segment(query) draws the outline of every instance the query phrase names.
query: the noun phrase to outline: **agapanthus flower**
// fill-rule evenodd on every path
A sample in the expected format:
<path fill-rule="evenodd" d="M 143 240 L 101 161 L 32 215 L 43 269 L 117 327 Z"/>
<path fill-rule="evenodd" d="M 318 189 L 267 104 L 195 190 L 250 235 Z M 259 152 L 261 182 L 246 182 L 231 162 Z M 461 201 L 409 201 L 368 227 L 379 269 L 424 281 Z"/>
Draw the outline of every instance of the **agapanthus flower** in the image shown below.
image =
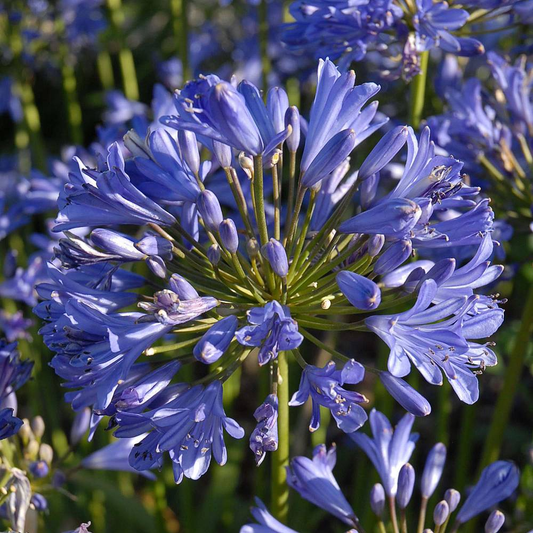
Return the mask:
<path fill-rule="evenodd" d="M 320 405 L 330 410 L 339 428 L 346 433 L 351 433 L 357 430 L 365 423 L 367 416 L 364 410 L 359 404 L 363 404 L 368 401 L 363 394 L 341 388 L 345 384 L 356 384 L 362 381 L 364 377 L 364 367 L 353 359 L 346 363 L 342 369 L 338 370 L 332 360 L 321 369 L 311 365 L 306 366 L 303 371 L 299 389 L 293 396 L 289 405 L 294 406 L 303 405 L 311 395 L 312 403 L 312 417 L 309 427 L 310 431 L 316 431 L 320 425 Z"/>
<path fill-rule="evenodd" d="M 455 77 L 445 79 L 442 89 L 447 105 L 443 114 L 429 118 L 428 123 L 436 133 L 435 142 L 446 151 L 462 158 L 468 163 L 468 170 L 474 180 L 484 185 L 490 180 L 492 190 L 496 193 L 493 197 L 499 215 L 508 219 L 514 226 L 521 230 L 531 224 L 533 200 L 531 185 L 532 180 L 528 162 L 531 157 L 533 118 L 533 108 L 531 79 L 531 66 L 524 56 L 511 63 L 493 51 L 486 56 L 493 76 L 484 84 L 477 78 L 462 79 L 461 71 L 454 65 Z"/>
<path fill-rule="evenodd" d="M 36 289 L 43 300 L 34 311 L 48 323 L 40 330 L 48 347 L 57 352 L 51 364 L 70 390 L 65 397 L 78 413 L 91 408 L 89 439 L 105 416 L 118 438 L 143 437 L 130 453 L 130 465 L 139 470 L 160 466 L 168 451 L 176 479 L 201 477 L 207 470 L 212 454 L 221 465 L 226 461 L 223 427 L 235 438 L 244 436 L 240 426 L 222 412 L 222 386 L 251 354 L 272 378 L 267 401 L 255 411 L 257 424 L 249 442 L 258 462 L 276 446 L 276 418 L 288 413 L 280 398 L 291 398 L 292 406 L 312 399 L 311 431 L 318 429 L 320 406 L 328 408 L 340 429 L 352 435 L 366 422 L 365 397 L 351 388 L 366 377 L 363 365 L 332 348 L 335 359 L 322 368 L 309 364 L 304 338 L 322 349 L 321 331 L 374 331 L 395 347 L 414 342 L 399 365 L 391 364 L 382 379 L 394 397 L 416 415 L 426 415 L 431 408 L 423 396 L 402 381 L 411 362 L 425 362 L 433 384 L 442 381 L 439 365 L 470 402 L 477 398 L 477 371 L 497 361 L 489 348 L 475 342 L 494 333 L 504 316 L 495 299 L 477 296 L 474 291 L 497 278 L 500 269 L 489 266 L 493 215 L 487 200 L 478 200 L 479 189 L 464 185 L 461 160 L 436 154 L 427 128 L 418 137 L 405 125 L 389 129 L 358 168 L 351 169 L 355 148 L 387 122 L 371 100 L 380 89 L 373 82 L 356 85 L 354 72 L 342 72 L 329 60 L 319 61 L 318 82 L 308 122 L 290 102 L 283 88 L 273 87 L 263 98 L 260 90 L 247 80 L 235 85 L 211 74 L 188 83 L 173 97 L 160 86 L 153 112 L 162 122 L 150 124 L 146 111 L 124 103 L 125 123 L 118 120 L 107 151 L 99 144 L 97 162 L 77 158 L 60 197 L 56 231 L 80 228 L 76 237 L 69 232 L 55 244 L 56 258 L 47 267 L 48 281 Z M 198 383 L 185 383 L 176 375 L 180 366 L 200 361 L 206 374 Z M 298 391 L 289 391 L 288 372 L 294 358 L 303 369 Z M 388 177 L 406 143 L 408 155 L 398 182 Z M 447 334 L 449 358 L 427 363 L 429 350 L 436 352 Z M 145 260 L 152 270 L 145 279 L 123 268 L 136 268 Z M 415 252 L 422 262 L 405 276 L 397 270 L 406 267 Z M 133 126 L 122 144 L 116 141 L 116 131 Z M 400 295 L 403 308 L 391 316 Z M 394 283 L 387 281 L 391 271 L 398 275 Z M 462 251 L 454 263 L 448 257 Z"/>
<path fill-rule="evenodd" d="M 352 4 L 344 2 L 329 2 L 322 0 L 303 1 L 296 1 L 290 4 L 290 12 L 295 21 L 283 26 L 282 39 L 289 49 L 297 53 L 312 51 L 316 58 L 329 57 L 345 65 L 368 58 L 372 61 L 382 56 L 381 63 L 390 67 L 382 72 L 386 77 L 397 77 L 402 74 L 408 80 L 420 71 L 420 53 L 433 48 L 438 48 L 458 55 L 471 56 L 482 54 L 485 50 L 479 40 L 458 35 L 458 31 L 467 26 L 470 14 L 467 10 L 449 6 L 446 1 L 418 0 L 407 8 L 400 2 L 393 0 L 362 0 Z M 398 57 L 402 58 L 400 66 L 396 65 Z"/>

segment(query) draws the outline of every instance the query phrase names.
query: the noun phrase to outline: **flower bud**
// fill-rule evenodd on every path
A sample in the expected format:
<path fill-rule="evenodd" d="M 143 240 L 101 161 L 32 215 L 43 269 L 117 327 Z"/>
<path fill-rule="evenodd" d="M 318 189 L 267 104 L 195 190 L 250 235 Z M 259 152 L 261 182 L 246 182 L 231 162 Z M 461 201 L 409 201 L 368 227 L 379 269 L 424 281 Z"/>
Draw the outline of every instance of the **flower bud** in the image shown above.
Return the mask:
<path fill-rule="evenodd" d="M 453 513 L 457 508 L 460 502 L 461 496 L 459 492 L 457 490 L 453 489 L 448 489 L 445 493 L 444 499 L 446 500 L 448 504 L 450 509 L 450 513 Z"/>
<path fill-rule="evenodd" d="M 181 155 L 191 170 L 196 176 L 199 172 L 200 168 L 200 154 L 198 148 L 198 143 L 195 134 L 190 131 L 181 129 L 183 130 L 178 130 L 178 143 L 181 150 Z"/>
<path fill-rule="evenodd" d="M 374 234 L 383 234 L 386 236 L 397 237 L 405 234 L 417 223 L 421 216 L 422 211 L 418 204 L 409 199 L 403 198 L 393 198 L 367 210 L 347 220 L 341 224 L 339 228 L 340 232 L 349 234 L 353 233 Z"/>
<path fill-rule="evenodd" d="M 34 509 L 39 512 L 45 512 L 48 507 L 48 503 L 46 498 L 42 495 L 38 493 L 33 493 L 31 497 L 31 502 L 30 502 Z"/>
<path fill-rule="evenodd" d="M 45 443 L 42 443 L 39 449 L 39 455 L 41 459 L 42 460 L 49 464 L 51 464 L 53 460 L 53 456 L 54 454 L 53 450 L 51 446 Z"/>
<path fill-rule="evenodd" d="M 289 106 L 289 101 L 287 93 L 283 88 L 277 87 L 272 87 L 267 94 L 267 109 L 273 124 L 275 132 L 278 133 L 285 129 L 285 116 Z"/>
<path fill-rule="evenodd" d="M 208 230 L 215 232 L 217 231 L 219 226 L 223 219 L 223 216 L 220 204 L 216 196 L 212 191 L 204 190 L 199 193 L 197 200 L 197 208 Z"/>
<path fill-rule="evenodd" d="M 169 281 L 169 285 L 172 291 L 176 293 L 180 300 L 187 300 L 192 299 L 200 297 L 198 293 L 194 288 L 187 280 L 178 274 L 173 274 Z M 209 250 L 208 255 L 209 257 Z"/>
<path fill-rule="evenodd" d="M 490 507 L 509 497 L 515 490 L 519 484 L 520 474 L 518 469 L 512 462 L 506 461 L 496 461 L 484 469 L 478 482 L 459 511 L 456 520 L 459 524 L 465 523 L 469 520 Z"/>
<path fill-rule="evenodd" d="M 234 336 L 238 324 L 238 320 L 233 314 L 220 320 L 209 329 L 195 346 L 193 352 L 195 358 L 202 363 L 209 364 L 216 362 L 225 352 L 228 348 Z"/>
<path fill-rule="evenodd" d="M 29 466 L 29 470 L 34 478 L 39 479 L 43 478 L 47 476 L 49 472 L 49 466 L 45 461 L 41 460 L 32 462 Z"/>
<path fill-rule="evenodd" d="M 389 393 L 405 410 L 414 415 L 420 417 L 429 415 L 431 412 L 431 406 L 427 400 L 404 380 L 395 376 L 386 371 L 379 373 L 380 380 Z"/>
<path fill-rule="evenodd" d="M 300 143 L 300 115 L 298 110 L 296 106 L 292 106 L 287 109 L 285 116 L 285 124 L 286 126 L 290 125 L 292 127 L 292 131 L 286 141 L 287 148 L 293 153 L 297 151 Z"/>
<path fill-rule="evenodd" d="M 356 141 L 356 132 L 352 129 L 347 129 L 338 133 L 331 138 L 313 160 L 303 175 L 301 182 L 302 186 L 306 188 L 311 188 L 325 178 L 343 162 L 348 157 L 355 147 Z"/>
<path fill-rule="evenodd" d="M 367 210 L 372 203 L 376 195 L 378 189 L 380 178 L 379 172 L 370 176 L 360 184 L 360 203 L 363 210 Z"/>
<path fill-rule="evenodd" d="M 444 524 L 448 517 L 450 513 L 448 504 L 445 500 L 441 500 L 436 506 L 434 510 L 433 517 L 436 526 L 440 526 Z"/>
<path fill-rule="evenodd" d="M 367 252 L 369 256 L 373 258 L 378 255 L 381 251 L 385 243 L 385 236 L 381 234 L 377 234 L 370 237 L 367 243 Z"/>
<path fill-rule="evenodd" d="M 216 266 L 219 262 L 221 258 L 221 255 L 220 248 L 217 244 L 213 244 L 208 248 L 207 252 L 207 256 L 209 260 L 212 264 Z"/>
<path fill-rule="evenodd" d="M 216 159 L 222 168 L 227 168 L 231 166 L 232 162 L 232 153 L 231 149 L 228 145 L 215 140 L 213 140 L 213 153 Z"/>
<path fill-rule="evenodd" d="M 248 156 L 243 152 L 240 152 L 238 158 L 238 162 L 241 167 L 247 174 L 250 178 L 252 177 L 254 169 L 254 164 L 253 159 Z"/>
<path fill-rule="evenodd" d="M 246 245 L 246 249 L 247 253 L 250 258 L 254 258 L 258 256 L 260 249 L 258 242 L 256 239 L 252 238 L 247 241 Z"/>
<path fill-rule="evenodd" d="M 385 274 L 393 270 L 406 261 L 410 256 L 412 252 L 412 244 L 410 240 L 402 240 L 393 243 L 377 260 L 374 266 L 374 273 L 381 275 Z"/>
<path fill-rule="evenodd" d="M 381 304 L 381 293 L 379 288 L 375 282 L 365 277 L 355 273 L 347 271 L 342 271 L 337 274 L 336 278 L 337 284 L 342 292 L 353 306 L 362 310 L 374 310 Z"/>
<path fill-rule="evenodd" d="M 442 475 L 446 459 L 446 446 L 441 443 L 436 443 L 430 451 L 427 457 L 421 481 L 421 494 L 423 498 L 430 498 L 433 494 L 439 482 Z"/>
<path fill-rule="evenodd" d="M 400 509 L 405 509 L 409 503 L 413 492 L 415 480 L 415 472 L 413 467 L 407 462 L 401 469 L 399 473 L 398 482 L 398 488 L 396 498 L 396 500 Z"/>
<path fill-rule="evenodd" d="M 41 439 L 44 434 L 45 428 L 45 424 L 43 419 L 41 416 L 37 416 L 32 420 L 31 425 L 31 427 L 34 435 L 36 439 Z"/>
<path fill-rule="evenodd" d="M 485 525 L 484 529 L 485 533 L 497 533 L 502 527 L 505 521 L 505 516 L 502 512 L 498 510 L 494 510 L 489 516 Z"/>
<path fill-rule="evenodd" d="M 77 412 L 72 425 L 70 433 L 70 442 L 73 446 L 79 443 L 89 428 L 91 416 L 91 409 L 87 407 Z"/>
<path fill-rule="evenodd" d="M 385 492 L 383 487 L 379 482 L 372 487 L 370 494 L 370 505 L 373 512 L 378 518 L 381 518 L 383 514 L 385 505 Z"/>
<path fill-rule="evenodd" d="M 271 238 L 267 244 L 262 247 L 262 254 L 268 261 L 274 272 L 279 276 L 283 278 L 286 277 L 289 268 L 288 261 L 285 249 L 281 243 L 275 239 Z"/>
<path fill-rule="evenodd" d="M 228 218 L 228 219 L 223 220 L 219 227 L 220 236 L 223 246 L 231 253 L 236 253 L 238 249 L 239 243 L 239 238 L 238 234 L 237 229 L 233 220 Z"/>
<path fill-rule="evenodd" d="M 33 459 L 38 457 L 40 447 L 38 441 L 35 440 L 32 434 L 32 439 L 27 445 L 25 449 L 25 454 L 29 457 Z"/>
<path fill-rule="evenodd" d="M 358 175 L 358 179 L 362 181 L 379 171 L 386 166 L 399 151 L 407 141 L 408 133 L 408 128 L 405 126 L 398 126 L 384 135 L 367 157 L 361 166 Z"/>

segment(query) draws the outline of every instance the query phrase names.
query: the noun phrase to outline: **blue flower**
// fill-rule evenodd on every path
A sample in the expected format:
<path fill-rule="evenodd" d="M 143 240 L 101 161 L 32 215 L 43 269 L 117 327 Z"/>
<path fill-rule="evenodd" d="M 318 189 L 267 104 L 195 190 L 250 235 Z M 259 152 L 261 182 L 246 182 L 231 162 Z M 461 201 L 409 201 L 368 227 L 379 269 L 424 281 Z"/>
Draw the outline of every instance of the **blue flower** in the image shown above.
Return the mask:
<path fill-rule="evenodd" d="M 288 405 L 295 406 L 303 405 L 310 395 L 312 400 L 312 415 L 309 428 L 311 432 L 318 429 L 320 425 L 320 405 L 328 408 L 336 421 L 338 428 L 347 433 L 352 433 L 361 427 L 367 420 L 367 416 L 364 410 L 359 404 L 369 401 L 364 396 L 356 392 L 343 389 L 342 384 L 356 384 L 363 380 L 364 374 L 364 367 L 353 359 L 345 364 L 342 370 L 337 370 L 335 363 L 331 361 L 321 368 L 311 365 L 307 365 L 302 373 L 299 389 L 293 396 Z"/>
<path fill-rule="evenodd" d="M 125 171 L 124 161 L 117 144 L 113 143 L 109 150 L 107 161 L 107 169 L 100 171 L 87 169 L 80 160 L 78 172 L 69 174 L 70 182 L 65 186 L 65 190 L 61 195 L 59 201 L 59 213 L 54 231 L 57 231 L 79 227 L 104 226 L 119 224 L 143 225 L 153 223 L 165 226 L 172 225 L 175 221 L 174 217 L 136 188 Z"/>
<path fill-rule="evenodd" d="M 13 416 L 13 409 L 10 408 L 0 409 L 0 440 L 2 440 L 10 437 L 17 433 L 21 427 L 23 423 L 23 421 L 17 417 Z"/>
<path fill-rule="evenodd" d="M 226 416 L 222 404 L 222 384 L 218 381 L 214 381 L 206 387 L 199 385 L 191 388 L 183 385 L 178 393 L 166 403 L 150 411 L 140 414 L 118 412 L 116 417 L 119 428 L 114 435 L 120 438 L 137 436 L 150 431 L 148 435 L 134 446 L 129 457 L 130 464 L 137 470 L 145 470 L 161 463 L 163 453 L 168 452 L 172 461 L 175 481 L 180 484 L 184 476 L 193 479 L 197 479 L 207 472 L 212 454 L 218 464 L 223 465 L 228 458 L 223 438 L 223 429 L 233 437 L 239 439 L 244 436 L 244 430 L 232 419 Z"/>
<path fill-rule="evenodd" d="M 469 18 L 469 14 L 466 10 L 454 8 L 450 9 L 447 2 L 433 2 L 433 0 L 416 0 L 417 12 L 413 19 L 417 37 L 419 41 L 418 46 L 420 50 L 428 50 L 437 46 L 448 52 L 468 56 L 484 53 L 484 46 L 478 41 L 471 38 L 464 38 L 456 37 L 449 32 L 456 31 L 463 27 Z"/>
<path fill-rule="evenodd" d="M 278 444 L 278 432 L 277 428 L 278 408 L 278 400 L 276 395 L 270 394 L 262 404 L 254 411 L 254 416 L 257 421 L 256 427 L 250 437 L 250 447 L 254 455 L 255 461 L 258 466 L 263 462 L 267 451 L 272 452 L 277 450 Z"/>
<path fill-rule="evenodd" d="M 319 445 L 313 450 L 313 460 L 306 457 L 296 457 L 291 460 L 287 475 L 287 483 L 303 497 L 312 503 L 332 514 L 348 525 L 357 527 L 358 520 L 352 508 L 345 498 L 332 472 L 336 462 L 336 449 L 334 445 L 328 451 L 325 445 Z"/>
<path fill-rule="evenodd" d="M 245 346 L 260 347 L 258 358 L 259 364 L 263 365 L 276 358 L 279 351 L 285 351 L 295 349 L 301 344 L 303 337 L 298 331 L 298 326 L 296 321 L 292 319 L 288 308 L 281 305 L 276 301 L 271 301 L 261 308 L 255 307 L 247 313 L 248 321 L 251 325 L 243 327 L 236 332 L 236 337 L 239 343 Z"/>
<path fill-rule="evenodd" d="M 240 533 L 297 533 L 296 531 L 284 525 L 273 517 L 268 511 L 265 505 L 259 498 L 255 498 L 256 507 L 251 507 L 251 512 L 258 524 L 248 524 L 241 527 Z"/>
<path fill-rule="evenodd" d="M 428 382 L 435 385 L 442 385 L 442 371 L 460 399 L 467 403 L 475 403 L 479 395 L 477 379 L 473 369 L 495 364 L 492 354 L 475 343 L 471 345 L 466 338 L 480 338 L 492 335 L 501 322 L 500 318 L 491 319 L 490 314 L 468 315 L 469 312 L 475 312 L 475 307 L 478 297 L 474 296 L 445 300 L 430 308 L 438 289 L 437 285 L 432 279 L 422 282 L 417 301 L 411 309 L 397 315 L 378 315 L 369 317 L 365 321 L 368 327 L 378 335 L 390 348 L 388 367 L 389 372 L 396 377 L 403 377 L 409 373 L 413 363 Z"/>
<path fill-rule="evenodd" d="M 27 382 L 31 374 L 33 366 L 33 362 L 28 360 L 21 361 L 19 352 L 18 352 L 16 343 L 7 344 L 4 340 L 0 340 L 0 402 Z"/>
<path fill-rule="evenodd" d="M 456 518 L 456 523 L 459 524 L 465 523 L 480 513 L 501 501 L 511 496 L 518 486 L 520 479 L 520 473 L 517 467 L 512 463 L 508 461 L 496 461 L 484 469 L 478 482 L 460 509 Z"/>
<path fill-rule="evenodd" d="M 373 439 L 360 432 L 350 434 L 350 436 L 369 458 L 378 472 L 388 497 L 395 497 L 398 486 L 398 478 L 400 470 L 409 460 L 414 450 L 416 441 L 418 438 L 418 434 L 411 434 L 411 430 L 415 417 L 408 413 L 398 423 L 394 430 L 386 417 L 380 412 L 373 409 L 370 414 L 370 424 L 372 431 Z"/>

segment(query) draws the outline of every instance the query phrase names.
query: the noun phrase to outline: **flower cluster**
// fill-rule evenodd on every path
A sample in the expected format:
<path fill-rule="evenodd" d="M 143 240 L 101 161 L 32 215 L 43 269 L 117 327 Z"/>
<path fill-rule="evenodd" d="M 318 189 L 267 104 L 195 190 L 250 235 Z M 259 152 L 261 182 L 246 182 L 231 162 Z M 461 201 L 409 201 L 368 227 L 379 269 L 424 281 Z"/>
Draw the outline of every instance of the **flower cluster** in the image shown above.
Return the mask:
<path fill-rule="evenodd" d="M 374 83 L 356 85 L 354 72 L 342 73 L 328 60 L 319 62 L 318 83 L 309 121 L 305 121 L 282 88 L 271 88 L 264 104 L 261 93 L 251 82 L 229 83 L 212 74 L 187 83 L 172 99 L 162 90 L 157 123 L 127 132 L 123 143 L 113 142 L 98 163 L 76 157 L 59 197 L 53 260 L 46 266 L 47 281 L 36 288 L 42 300 L 34 310 L 46 323 L 40 331 L 47 346 L 56 353 L 50 364 L 71 390 L 65 398 L 77 412 L 91 408 L 91 436 L 106 415 L 119 439 L 136 439 L 128 458 L 131 466 L 141 471 L 160 466 L 166 453 L 171 457 L 176 483 L 185 476 L 195 480 L 207 471 L 212 455 L 220 465 L 226 462 L 224 430 L 236 439 L 244 436 L 244 430 L 225 414 L 222 404 L 223 384 L 250 354 L 256 354 L 259 365 L 272 367 L 272 392 L 255 414 L 258 424 L 249 442 L 258 463 L 277 448 L 279 391 L 288 386 L 285 368 L 290 353 L 302 367 L 301 382 L 289 405 L 301 405 L 311 396 L 313 406 L 310 431 L 320 427 L 320 405 L 328 409 L 342 431 L 352 434 L 366 422 L 365 396 L 346 387 L 363 382 L 366 370 L 360 363 L 333 350 L 334 359 L 321 368 L 309 364 L 299 350 L 305 338 L 322 347 L 316 335 L 325 330 L 373 331 L 391 347 L 387 371 L 373 368 L 392 395 L 407 409 L 421 417 L 432 410 L 427 400 L 403 380 L 413 364 L 430 384 L 441 385 L 443 372 L 461 400 L 471 404 L 478 399 L 477 374 L 497 361 L 493 351 L 476 341 L 492 336 L 504 319 L 497 301 L 473 292 L 497 278 L 502 269 L 491 266 L 493 215 L 487 200 L 478 200 L 479 189 L 464 184 L 460 160 L 435 154 L 428 127 L 417 137 L 411 128 L 400 126 L 388 130 L 354 174 L 348 171 L 353 150 L 387 122 L 377 115 L 377 102 L 368 102 L 381 89 Z M 191 384 L 175 378 L 181 366 L 193 361 L 215 365 L 206 376 Z M 407 143 L 407 156 L 400 179 L 392 185 L 386 176 L 395 158 Z M 157 281 L 152 281 L 123 268 L 145 262 Z M 475 255 L 465 265 L 451 258 L 457 249 Z M 361 315 L 359 322 L 334 321 L 333 316 Z M 386 313 L 397 306 L 399 294 L 408 306 L 404 312 Z M 429 258 L 409 262 L 414 254 Z M 129 118 L 138 112 L 127 106 Z M 201 158 L 200 148 L 211 155 Z M 142 295 L 130 290 L 143 287 Z"/>
<path fill-rule="evenodd" d="M 388 419 L 380 412 L 373 410 L 370 415 L 373 438 L 358 432 L 349 435 L 371 460 L 381 479 L 381 483 L 375 484 L 370 493 L 370 506 L 384 532 L 386 517 L 385 508 L 388 500 L 390 520 L 394 531 L 407 530 L 406 511 L 411 501 L 415 484 L 415 470 L 409 462 L 419 435 L 410 433 L 415 418 L 407 413 L 393 429 Z M 460 506 L 461 494 L 453 488 L 446 490 L 443 499 L 435 506 L 432 516 L 436 532 L 450 523 L 453 531 L 512 495 L 519 484 L 519 471 L 513 463 L 506 461 L 496 461 L 484 469 L 477 483 L 470 491 L 464 503 Z M 328 450 L 324 444 L 315 448 L 312 459 L 305 457 L 296 457 L 291 460 L 288 476 L 288 484 L 304 498 L 358 531 L 363 531 L 359 519 L 346 499 L 333 474 L 336 461 L 336 449 L 334 445 Z M 429 452 L 422 474 L 420 485 L 420 511 L 417 522 L 419 531 L 432 531 L 424 528 L 428 521 L 427 513 L 428 501 L 435 494 L 445 467 L 446 447 L 439 442 Z M 241 533 L 250 533 L 262 531 L 289 533 L 293 531 L 276 521 L 268 512 L 259 499 L 257 508 L 251 510 L 259 525 L 251 524 L 241 527 Z M 488 518 L 485 527 L 485 532 L 494 533 L 500 530 L 505 520 L 504 514 L 495 509 Z M 399 508 L 400 519 L 396 516 Z"/>
<path fill-rule="evenodd" d="M 457 155 L 469 162 L 468 170 L 479 183 L 486 183 L 490 177 L 490 190 L 493 190 L 498 212 L 520 230 L 529 225 L 533 230 L 533 178 L 531 168 L 533 144 L 533 96 L 531 78 L 533 71 L 525 56 L 520 57 L 512 64 L 496 53 L 489 51 L 488 60 L 492 75 L 491 84 L 485 88 L 478 78 L 462 79 L 462 72 L 452 58 L 448 58 L 446 68 L 443 72 L 441 89 L 449 107 L 444 114 L 428 118 L 427 122 L 435 133 L 435 138 L 438 145 L 450 153 Z"/>

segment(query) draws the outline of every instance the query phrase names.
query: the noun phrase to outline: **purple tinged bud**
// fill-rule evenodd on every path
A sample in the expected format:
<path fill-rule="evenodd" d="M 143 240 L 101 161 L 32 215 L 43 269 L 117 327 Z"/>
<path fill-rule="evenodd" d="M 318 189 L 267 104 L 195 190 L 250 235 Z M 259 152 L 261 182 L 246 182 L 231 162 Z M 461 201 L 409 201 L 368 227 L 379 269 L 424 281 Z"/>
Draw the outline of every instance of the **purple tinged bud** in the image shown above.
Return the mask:
<path fill-rule="evenodd" d="M 502 512 L 498 510 L 494 510 L 489 516 L 485 525 L 484 529 L 485 533 L 496 533 L 502 528 L 505 521 L 505 516 Z"/>
<path fill-rule="evenodd" d="M 228 219 L 223 220 L 219 227 L 220 236 L 223 246 L 231 253 L 236 253 L 238 249 L 239 243 L 239 238 L 236 226 L 233 220 L 228 218 Z"/>
<path fill-rule="evenodd" d="M 395 269 L 406 261 L 411 256 L 412 250 L 412 244 L 410 240 L 402 240 L 394 243 L 379 257 L 374 266 L 374 273 L 378 275 L 383 275 L 388 273 Z"/>
<path fill-rule="evenodd" d="M 216 159 L 222 168 L 227 168 L 231 166 L 232 162 L 232 154 L 231 147 L 226 144 L 220 142 L 213 139 L 213 153 Z"/>
<path fill-rule="evenodd" d="M 520 473 L 517 467 L 512 462 L 506 461 L 496 461 L 484 469 L 478 482 L 459 511 L 456 519 L 457 523 L 461 524 L 466 522 L 480 513 L 507 498 L 513 493 L 518 486 L 520 477 Z"/>
<path fill-rule="evenodd" d="M 396 198 L 382 203 L 347 220 L 340 225 L 339 232 L 349 234 L 354 233 L 371 234 L 381 234 L 394 237 L 403 236 L 413 228 L 420 218 L 422 212 L 419 206 L 414 201 L 404 198 Z"/>
<path fill-rule="evenodd" d="M 360 200 L 361 206 L 365 211 L 369 208 L 373 201 L 376 195 L 378 189 L 380 178 L 379 172 L 370 176 L 364 181 L 361 183 L 360 190 Z"/>
<path fill-rule="evenodd" d="M 186 130 L 178 130 L 178 143 L 181 150 L 181 155 L 191 170 L 196 176 L 199 173 L 201 160 L 196 136 L 193 132 Z"/>
<path fill-rule="evenodd" d="M 270 116 L 276 133 L 279 133 L 285 129 L 284 121 L 286 112 L 289 106 L 289 101 L 287 93 L 284 89 L 277 87 L 272 87 L 267 94 L 267 109 Z"/>
<path fill-rule="evenodd" d="M 368 241 L 367 246 L 367 252 L 370 257 L 374 257 L 378 255 L 382 249 L 385 243 L 385 236 L 381 234 L 377 234 L 372 236 Z"/>
<path fill-rule="evenodd" d="M 172 291 L 176 293 L 180 300 L 188 300 L 192 299 L 199 298 L 199 294 L 189 282 L 184 278 L 178 274 L 173 274 L 169 281 L 169 285 Z"/>
<path fill-rule="evenodd" d="M 149 256 L 159 256 L 164 259 L 170 260 L 172 257 L 172 245 L 169 240 L 155 235 L 148 234 L 134 245 L 141 252 Z"/>
<path fill-rule="evenodd" d="M 452 489 L 448 489 L 445 493 L 444 499 L 446 500 L 448 504 L 450 509 L 450 513 L 453 513 L 457 508 L 460 502 L 461 496 L 461 495 L 458 490 Z"/>
<path fill-rule="evenodd" d="M 383 514 L 385 505 L 385 492 L 383 487 L 380 483 L 376 483 L 372 488 L 370 494 L 370 505 L 373 512 L 378 518 L 381 518 Z"/>
<path fill-rule="evenodd" d="M 223 216 L 220 204 L 216 196 L 212 191 L 204 190 L 199 193 L 197 200 L 197 208 L 206 226 L 210 231 L 215 232 L 218 230 L 219 226 L 223 220 Z"/>
<path fill-rule="evenodd" d="M 381 304 L 381 291 L 375 282 L 365 277 L 355 273 L 347 271 L 342 271 L 337 274 L 336 278 L 337 284 L 342 292 L 353 306 L 361 310 L 374 310 Z"/>
<path fill-rule="evenodd" d="M 300 115 L 297 106 L 292 106 L 287 109 L 285 116 L 285 124 L 286 126 L 290 125 L 292 127 L 292 131 L 286 141 L 286 145 L 290 152 L 296 152 L 299 148 L 301 132 L 300 129 Z"/>
<path fill-rule="evenodd" d="M 363 181 L 379 171 L 386 166 L 406 143 L 408 135 L 408 130 L 407 126 L 398 126 L 384 135 L 364 161 L 359 170 L 358 179 Z"/>
<path fill-rule="evenodd" d="M 328 176 L 334 170 L 346 160 L 355 147 L 356 143 L 356 132 L 352 129 L 347 129 L 338 133 L 329 140 L 324 147 L 313 160 L 303 175 L 301 183 L 304 188 L 311 188 Z"/>
<path fill-rule="evenodd" d="M 42 495 L 38 493 L 33 493 L 31 497 L 31 502 L 30 502 L 37 512 L 42 512 L 46 511 L 48 507 L 48 503 L 46 498 Z"/>
<path fill-rule="evenodd" d="M 446 458 L 446 446 L 442 443 L 436 443 L 430 451 L 427 457 L 421 481 L 421 494 L 423 498 L 430 498 L 433 494 L 441 478 L 445 464 Z"/>
<path fill-rule="evenodd" d="M 91 417 L 91 409 L 87 407 L 77 412 L 72 425 L 70 433 L 70 444 L 73 446 L 77 445 L 81 440 L 89 428 Z"/>
<path fill-rule="evenodd" d="M 420 417 L 429 415 L 431 412 L 431 406 L 427 400 L 404 380 L 393 375 L 388 372 L 380 372 L 379 376 L 383 385 L 389 393 L 405 410 L 414 415 Z"/>
<path fill-rule="evenodd" d="M 221 255 L 220 248 L 217 244 L 213 244 L 208 248 L 207 252 L 207 256 L 209 260 L 212 264 L 216 266 L 219 262 L 221 258 Z"/>
<path fill-rule="evenodd" d="M 49 473 L 49 469 L 48 465 L 45 461 L 41 460 L 30 463 L 29 469 L 31 473 L 34 478 L 39 479 L 46 477 Z"/>
<path fill-rule="evenodd" d="M 415 480 L 415 471 L 411 464 L 407 463 L 400 469 L 398 480 L 398 488 L 396 498 L 396 500 L 400 509 L 405 509 L 409 503 L 413 492 Z"/>
<path fill-rule="evenodd" d="M 209 329 L 195 346 L 193 352 L 195 358 L 202 363 L 209 364 L 216 362 L 223 355 L 230 345 L 235 333 L 238 323 L 237 317 L 231 315 L 220 320 Z"/>
<path fill-rule="evenodd" d="M 273 271 L 279 276 L 283 278 L 286 277 L 289 269 L 287 256 L 285 249 L 281 243 L 272 238 L 262 248 L 262 254 L 268 261 Z"/>
<path fill-rule="evenodd" d="M 433 517 L 435 525 L 441 527 L 447 519 L 450 513 L 448 504 L 444 499 L 436 505 L 434 510 Z"/>

